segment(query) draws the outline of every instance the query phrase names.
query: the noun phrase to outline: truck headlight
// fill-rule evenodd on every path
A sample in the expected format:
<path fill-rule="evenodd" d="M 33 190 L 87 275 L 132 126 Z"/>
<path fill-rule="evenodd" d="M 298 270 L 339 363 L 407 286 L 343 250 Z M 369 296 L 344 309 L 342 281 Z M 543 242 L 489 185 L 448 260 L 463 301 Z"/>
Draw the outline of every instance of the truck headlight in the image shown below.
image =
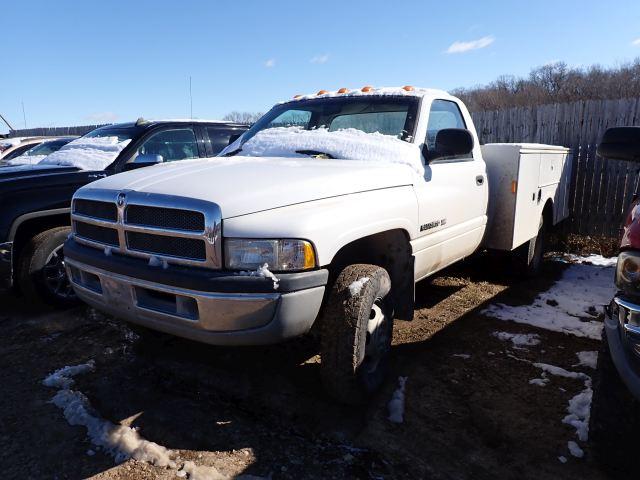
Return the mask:
<path fill-rule="evenodd" d="M 316 261 L 314 249 L 309 241 L 295 239 L 225 239 L 225 268 L 232 270 L 254 270 L 266 263 L 271 271 L 275 272 L 308 270 L 316 267 Z"/>
<path fill-rule="evenodd" d="M 630 252 L 621 252 L 618 257 L 616 271 L 616 286 L 622 290 L 638 290 L 640 287 L 640 253 L 628 251 Z"/>

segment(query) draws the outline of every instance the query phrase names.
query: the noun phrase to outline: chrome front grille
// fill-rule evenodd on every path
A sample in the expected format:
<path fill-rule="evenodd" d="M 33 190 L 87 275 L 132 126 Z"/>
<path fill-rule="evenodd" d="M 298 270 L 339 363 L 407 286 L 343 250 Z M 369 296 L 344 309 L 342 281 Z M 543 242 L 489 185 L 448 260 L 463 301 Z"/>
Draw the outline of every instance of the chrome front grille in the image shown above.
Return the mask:
<path fill-rule="evenodd" d="M 74 196 L 72 211 L 72 222 L 75 239 L 80 243 L 100 249 L 110 247 L 113 252 L 140 258 L 158 257 L 172 264 L 193 265 L 217 269 L 221 268 L 221 214 L 219 206 L 215 203 L 175 196 L 134 192 L 123 192 L 95 189 L 83 189 Z M 110 213 L 115 212 L 115 217 Z"/>

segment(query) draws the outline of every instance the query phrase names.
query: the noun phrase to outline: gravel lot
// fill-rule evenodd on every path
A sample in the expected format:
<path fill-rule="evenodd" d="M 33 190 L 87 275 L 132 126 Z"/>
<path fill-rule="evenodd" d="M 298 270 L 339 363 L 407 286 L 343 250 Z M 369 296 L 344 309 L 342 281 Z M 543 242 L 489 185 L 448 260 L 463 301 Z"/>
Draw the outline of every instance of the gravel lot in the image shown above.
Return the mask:
<path fill-rule="evenodd" d="M 526 282 L 500 273 L 505 267 L 491 259 L 480 257 L 444 272 L 429 281 L 418 284 L 416 319 L 412 322 L 396 322 L 392 373 L 383 389 L 365 409 L 337 406 L 326 398 L 320 386 L 317 349 L 314 340 L 307 338 L 272 347 L 224 349 L 164 336 L 141 340 L 125 325 L 82 306 L 62 313 L 36 309 L 17 297 L 1 297 L 0 373 L 2 385 L 0 431 L 3 478 L 80 478 L 119 479 L 176 478 L 180 464 L 190 460 L 199 465 L 214 466 L 224 477 L 240 475 L 279 479 L 324 478 L 544 479 L 591 479 L 610 478 L 593 462 L 589 442 L 579 442 L 585 452 L 584 458 L 573 458 L 566 445 L 577 436 L 574 428 L 562 422 L 570 399 L 585 387 L 582 380 L 552 376 L 544 387 L 528 383 L 542 372 L 531 363 L 547 363 L 592 376 L 595 370 L 577 365 L 576 352 L 598 350 L 598 342 L 486 317 L 479 312 L 489 303 L 527 304 L 561 275 L 564 264 L 547 261 L 543 278 Z M 84 363 L 93 358 L 96 370 L 75 377 L 74 389 L 85 393 L 98 415 L 115 423 L 137 427 L 143 437 L 175 451 L 177 468 L 162 468 L 131 459 L 117 465 L 113 458 L 90 444 L 84 427 L 68 425 L 62 411 L 49 401 L 57 391 L 42 385 L 42 380 L 57 368 Z M 400 376 L 407 376 L 405 420 L 402 424 L 390 423 L 386 407 Z M 518 349 L 493 335 L 495 331 L 539 334 L 541 344 Z"/>

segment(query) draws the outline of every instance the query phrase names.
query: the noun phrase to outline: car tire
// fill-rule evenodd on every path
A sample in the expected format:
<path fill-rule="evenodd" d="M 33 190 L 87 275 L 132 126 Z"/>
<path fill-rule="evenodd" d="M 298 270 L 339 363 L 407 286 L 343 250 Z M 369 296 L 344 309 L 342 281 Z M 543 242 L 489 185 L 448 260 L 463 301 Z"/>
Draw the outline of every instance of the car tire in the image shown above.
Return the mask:
<path fill-rule="evenodd" d="M 640 403 L 631 394 L 620 377 L 611 358 L 605 332 L 603 332 L 603 338 L 599 353 L 596 373 L 594 377 L 592 403 L 589 427 L 589 434 L 592 452 L 596 462 L 606 469 L 612 478 L 632 478 L 637 473 L 637 462 L 635 458 L 635 446 L 637 442 L 637 433 L 640 429 Z"/>
<path fill-rule="evenodd" d="M 342 403 L 353 405 L 365 402 L 371 393 L 380 388 L 387 371 L 393 330 L 393 307 L 390 296 L 391 282 L 386 270 L 378 266 L 366 264 L 356 264 L 345 267 L 335 281 L 324 309 L 321 328 L 321 375 L 324 387 L 330 396 Z"/>
<path fill-rule="evenodd" d="M 541 216 L 539 222 L 538 234 L 527 242 L 515 250 L 514 254 L 514 258 L 518 272 L 525 277 L 530 278 L 537 276 L 541 270 L 545 248 L 547 227 L 543 216 Z"/>
<path fill-rule="evenodd" d="M 64 267 L 63 245 L 71 230 L 70 227 L 56 227 L 37 234 L 29 241 L 21 253 L 17 263 L 17 282 L 23 295 L 28 299 L 32 301 L 59 307 L 67 307 L 80 303 L 72 289 Z"/>

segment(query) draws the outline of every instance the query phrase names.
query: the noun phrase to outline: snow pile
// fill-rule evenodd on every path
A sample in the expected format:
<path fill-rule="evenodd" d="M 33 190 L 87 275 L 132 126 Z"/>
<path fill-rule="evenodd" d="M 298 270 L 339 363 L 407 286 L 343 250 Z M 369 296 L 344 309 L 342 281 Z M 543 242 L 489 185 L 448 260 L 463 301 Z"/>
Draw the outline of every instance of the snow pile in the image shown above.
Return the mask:
<path fill-rule="evenodd" d="M 82 137 L 72 141 L 46 157 L 40 164 L 50 164 L 76 167 L 85 170 L 103 170 L 113 162 L 119 154 L 129 143 L 130 139 L 119 141 L 117 136 L 109 136 L 107 137 Z"/>
<path fill-rule="evenodd" d="M 6 148 L 16 146 L 21 144 L 23 139 L 27 137 L 17 137 L 15 138 L 7 138 L 0 140 L 0 147 L 2 147 Z"/>
<path fill-rule="evenodd" d="M 405 386 L 408 377 L 404 376 L 400 376 L 398 379 L 398 388 L 394 392 L 391 399 L 388 404 L 388 409 L 389 413 L 388 420 L 394 423 L 403 423 L 405 407 Z"/>
<path fill-rule="evenodd" d="M 535 334 L 517 334 L 506 332 L 494 332 L 493 336 L 503 341 L 511 341 L 513 347 L 517 349 L 521 349 L 528 346 L 532 346 L 540 344 L 540 339 L 539 335 Z"/>
<path fill-rule="evenodd" d="M 266 263 L 252 271 L 243 271 L 237 272 L 237 275 L 244 276 L 258 277 L 269 278 L 273 281 L 273 286 L 274 290 L 277 290 L 279 286 L 279 280 L 268 268 L 268 264 Z"/>
<path fill-rule="evenodd" d="M 191 461 L 186 461 L 180 470 L 176 473 L 176 477 L 183 478 L 188 475 L 188 480 L 228 480 L 227 476 L 221 474 L 215 467 L 198 465 Z M 244 474 L 241 478 L 245 478 Z"/>
<path fill-rule="evenodd" d="M 600 306 L 608 303 L 615 293 L 615 287 L 613 283 L 613 268 L 581 264 L 568 267 L 563 274 L 562 278 L 558 281 L 547 291 L 540 294 L 531 305 L 511 306 L 503 304 L 492 304 L 481 313 L 500 319 L 512 321 L 567 334 L 599 340 L 601 338 L 602 322 L 594 320 L 583 320 L 583 318 L 593 317 L 597 313 Z"/>
<path fill-rule="evenodd" d="M 66 366 L 54 372 L 46 377 L 43 381 L 43 385 L 54 388 L 63 389 L 68 389 L 75 383 L 73 379 L 74 376 L 91 371 L 95 370 L 95 362 L 91 360 L 87 363 L 74 366 Z"/>
<path fill-rule="evenodd" d="M 368 133 L 352 128 L 333 131 L 323 128 L 308 130 L 298 126 L 265 129 L 259 132 L 242 145 L 242 151 L 238 154 L 243 156 L 276 157 L 309 157 L 296 151 L 315 151 L 328 154 L 337 159 L 360 160 L 407 165 L 420 176 L 424 176 L 424 168 L 418 146 L 399 139 L 394 136 L 377 133 Z"/>
<path fill-rule="evenodd" d="M 597 351 L 582 351 L 576 353 L 577 357 L 578 357 L 579 363 L 573 366 L 585 366 L 596 370 L 597 365 L 598 353 Z"/>
<path fill-rule="evenodd" d="M 38 163 L 48 156 L 46 155 L 21 155 L 6 161 L 6 164 L 11 166 L 22 165 L 33 165 Z"/>
<path fill-rule="evenodd" d="M 427 95 L 448 96 L 448 93 L 442 90 L 416 87 L 409 90 L 399 87 L 378 87 L 376 88 L 370 87 L 370 89 L 364 92 L 360 88 L 356 89 L 352 89 L 345 93 L 339 93 L 336 91 L 331 91 L 321 95 L 314 93 L 298 96 L 293 100 L 284 101 L 279 103 L 281 104 L 316 98 L 347 97 L 376 96 L 398 96 L 419 97 Z"/>
<path fill-rule="evenodd" d="M 369 277 L 364 277 L 362 278 L 357 280 L 351 283 L 348 288 L 351 295 L 353 297 L 359 296 L 360 293 L 365 284 L 370 280 Z"/>

